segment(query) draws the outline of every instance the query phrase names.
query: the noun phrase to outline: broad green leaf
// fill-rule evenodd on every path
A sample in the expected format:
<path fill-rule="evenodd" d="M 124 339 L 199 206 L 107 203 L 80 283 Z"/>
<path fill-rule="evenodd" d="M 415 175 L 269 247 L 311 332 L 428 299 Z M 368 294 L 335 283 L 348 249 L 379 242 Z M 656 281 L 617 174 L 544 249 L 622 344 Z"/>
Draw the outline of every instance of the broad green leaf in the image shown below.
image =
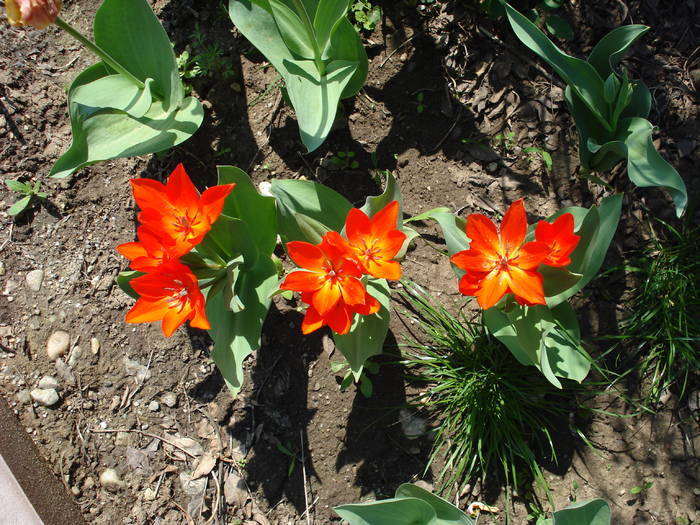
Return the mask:
<path fill-rule="evenodd" d="M 343 229 L 347 215 L 352 207 L 351 203 L 341 195 L 329 187 L 311 181 L 291 180 L 273 180 L 271 190 L 277 202 L 277 210 L 279 233 L 284 243 L 296 240 L 307 240 L 299 227 L 295 214 L 302 214 L 321 223 L 330 230 L 339 231 Z"/>
<path fill-rule="evenodd" d="M 558 15 L 550 15 L 545 18 L 545 26 L 550 33 L 557 38 L 568 40 L 572 40 L 574 37 L 574 33 L 572 27 L 565 19 Z"/>
<path fill-rule="evenodd" d="M 388 330 L 390 318 L 390 290 L 386 280 L 369 278 L 366 287 L 368 292 L 381 303 L 381 309 L 374 315 L 362 315 L 356 314 L 350 331 L 346 335 L 332 334 L 336 346 L 347 360 L 356 381 L 360 379 L 365 361 L 370 357 L 381 354 Z"/>
<path fill-rule="evenodd" d="M 325 75 L 321 77 L 314 62 L 306 60 L 283 60 L 283 68 L 281 72 L 285 78 L 287 91 L 290 99 L 295 110 L 302 142 L 310 153 L 318 148 L 325 140 L 334 122 L 339 102 L 343 91 L 358 67 L 358 63 L 339 60 L 334 61 L 327 65 Z"/>
<path fill-rule="evenodd" d="M 622 159 L 616 157 L 608 160 L 609 164 L 593 166 L 593 155 L 589 150 L 587 145 L 590 138 L 595 138 L 598 140 L 609 140 L 613 136 L 612 132 L 608 131 L 591 112 L 581 98 L 576 95 L 568 85 L 565 90 L 564 96 L 566 104 L 573 117 L 579 137 L 579 154 L 582 167 L 602 171 L 609 169 Z"/>
<path fill-rule="evenodd" d="M 328 58 L 329 51 L 328 48 L 331 42 L 330 38 L 346 14 L 349 4 L 349 0 L 320 0 L 315 15 L 313 22 L 315 32 L 318 45 L 323 54 L 323 59 Z"/>
<path fill-rule="evenodd" d="M 260 347 L 262 327 L 270 304 L 270 296 L 277 286 L 278 282 L 275 265 L 270 258 L 260 260 L 254 267 L 241 270 L 237 277 L 233 295 L 237 296 L 244 309 L 236 313 L 231 312 L 224 303 L 224 298 L 222 293 L 207 297 L 207 317 L 212 327 L 209 332 L 214 342 L 214 348 L 211 355 L 233 397 L 238 394 L 243 382 L 243 362 L 250 353 Z"/>
<path fill-rule="evenodd" d="M 279 0 L 268 0 L 269 5 L 280 34 L 288 49 L 299 58 L 314 59 L 314 46 L 310 36 L 306 31 L 303 23 L 299 16 L 283 2 Z"/>
<path fill-rule="evenodd" d="M 20 214 L 26 209 L 30 202 L 32 197 L 30 194 L 26 196 L 21 198 L 11 205 L 7 212 L 11 216 L 15 216 Z"/>
<path fill-rule="evenodd" d="M 560 8 L 563 3 L 564 0 L 543 0 L 543 4 L 550 9 L 556 9 Z"/>
<path fill-rule="evenodd" d="M 120 272 L 116 278 L 116 282 L 120 289 L 128 295 L 134 299 L 139 299 L 139 295 L 134 291 L 130 284 L 130 281 L 139 276 L 144 275 L 144 273 L 137 271 L 124 271 Z"/>
<path fill-rule="evenodd" d="M 600 109 L 606 107 L 603 92 L 603 80 L 596 70 L 585 61 L 565 54 L 552 43 L 538 27 L 512 7 L 502 0 L 504 6 L 511 25 L 518 38 L 529 48 L 549 64 L 585 104 L 601 125 L 607 130 L 612 131 L 607 119 L 607 111 Z"/>
<path fill-rule="evenodd" d="M 581 238 L 571 257 L 572 263 L 566 268 L 570 273 L 582 275 L 571 287 L 556 293 L 548 287 L 546 296 L 548 307 L 553 308 L 567 300 L 580 290 L 596 276 L 602 264 L 617 227 L 621 211 L 622 195 L 614 195 L 602 199 L 600 205 L 591 208 L 580 223 L 575 223 L 575 231 Z M 546 283 L 551 275 L 561 270 L 542 265 L 538 268 Z M 561 209 L 553 218 L 567 212 L 573 213 L 575 218 L 580 220 L 582 209 L 578 207 Z"/>
<path fill-rule="evenodd" d="M 602 38 L 596 45 L 591 52 L 588 58 L 588 62 L 596 69 L 601 78 L 606 78 L 613 73 L 620 60 L 631 46 L 643 35 L 651 28 L 643 25 L 628 25 L 616 28 L 611 31 Z"/>
<path fill-rule="evenodd" d="M 647 86 L 642 81 L 637 81 L 633 87 L 631 98 L 628 106 L 624 110 L 621 115 L 622 118 L 629 117 L 636 117 L 647 118 L 651 109 L 652 99 L 651 94 Z"/>
<path fill-rule="evenodd" d="M 241 169 L 231 166 L 217 166 L 219 184 L 227 184 L 232 183 L 237 184 L 224 202 L 223 214 L 240 219 L 250 227 L 253 231 L 259 251 L 267 256 L 273 252 L 276 245 L 277 231 L 277 219 L 274 198 L 260 195 L 253 184 L 249 176 Z"/>
<path fill-rule="evenodd" d="M 620 127 L 625 129 L 626 136 L 624 142 L 628 149 L 628 175 L 631 181 L 638 187 L 661 187 L 670 193 L 675 205 L 677 217 L 681 217 L 685 212 L 688 201 L 686 186 L 679 174 L 657 151 L 652 140 L 652 134 L 654 127 L 646 119 L 640 118 L 623 119 L 620 123 Z"/>
<path fill-rule="evenodd" d="M 146 0 L 104 0 L 96 13 L 94 23 L 94 33 L 95 43 L 99 46 L 137 78 L 144 82 L 150 77 L 154 80 L 152 89 L 163 101 L 162 107 L 166 112 L 182 106 L 184 95 L 184 89 L 179 76 L 177 64 L 173 49 L 167 34 L 154 14 Z"/>
<path fill-rule="evenodd" d="M 324 235 L 330 231 L 324 224 L 301 213 L 295 213 L 294 218 L 305 240 L 313 244 L 317 244 L 321 243 Z"/>
<path fill-rule="evenodd" d="M 161 101 L 154 101 L 148 112 L 142 118 L 134 118 L 119 110 L 104 110 L 84 118 L 82 111 L 86 108 L 78 104 L 71 104 L 69 108 L 73 136 L 70 148 L 58 160 L 51 169 L 50 175 L 57 178 L 69 176 L 77 170 L 104 160 L 142 155 L 167 150 L 190 138 L 198 130 L 203 118 L 203 108 L 197 99 L 187 97 L 177 111 L 168 112 Z"/>
<path fill-rule="evenodd" d="M 154 79 L 146 79 L 144 89 L 140 89 L 132 82 L 122 75 L 115 74 L 105 76 L 83 85 L 78 86 L 70 91 L 70 103 L 81 105 L 81 114 L 83 118 L 88 118 L 98 112 L 107 108 L 120 110 L 135 118 L 142 118 L 152 106 L 152 96 L 150 88 Z"/>
<path fill-rule="evenodd" d="M 573 503 L 565 508 L 554 513 L 554 525 L 611 525 L 611 511 L 607 502 L 601 499 L 595 499 Z"/>
<path fill-rule="evenodd" d="M 332 53 L 330 57 L 333 60 L 342 60 L 355 63 L 357 64 L 354 74 L 346 85 L 341 95 L 341 99 L 346 99 L 356 94 L 362 87 L 366 80 L 368 69 L 368 60 L 365 49 L 359 35 L 351 23 L 345 17 L 340 22 L 331 36 L 331 44 Z"/>
<path fill-rule="evenodd" d="M 424 501 L 432 507 L 436 514 L 435 525 L 473 525 L 474 522 L 462 511 L 447 501 L 422 488 L 412 484 L 402 484 L 396 491 L 396 498 L 416 498 Z"/>
<path fill-rule="evenodd" d="M 437 208 L 411 218 L 411 220 L 424 220 L 429 218 L 437 221 L 441 228 L 447 245 L 447 249 L 450 256 L 460 251 L 469 249 L 470 241 L 465 232 L 466 220 L 451 213 L 444 208 Z M 459 278 L 464 274 L 464 271 L 452 265 L 453 270 Z"/>
<path fill-rule="evenodd" d="M 430 505 L 420 499 L 412 498 L 393 498 L 385 500 L 365 503 L 343 505 L 334 507 L 334 511 L 351 525 L 435 525 L 435 512 Z"/>

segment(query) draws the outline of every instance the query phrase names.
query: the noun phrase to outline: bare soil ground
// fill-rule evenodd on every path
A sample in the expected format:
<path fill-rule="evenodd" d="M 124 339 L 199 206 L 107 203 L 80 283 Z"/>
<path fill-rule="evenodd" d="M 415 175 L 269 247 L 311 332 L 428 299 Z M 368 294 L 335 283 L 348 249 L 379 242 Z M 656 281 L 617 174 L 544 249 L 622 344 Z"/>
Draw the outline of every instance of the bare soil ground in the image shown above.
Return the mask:
<path fill-rule="evenodd" d="M 246 387 L 233 400 L 208 357 L 210 342 L 205 332 L 182 329 L 166 340 L 157 325 L 125 325 L 123 316 L 133 302 L 116 287 L 114 277 L 127 266 L 114 247 L 135 238 L 135 210 L 127 180 L 138 176 L 163 180 L 180 161 L 201 188 L 216 181 L 215 165 L 232 164 L 248 171 L 256 182 L 302 176 L 328 184 L 356 202 L 378 190 L 374 168 L 395 170 L 404 193 L 406 212 L 415 214 L 437 206 L 492 215 L 503 212 L 511 201 L 524 195 L 531 218 L 542 218 L 561 206 L 596 204 L 605 190 L 578 176 L 575 128 L 564 106 L 561 86 L 514 38 L 503 21 L 493 22 L 467 9 L 466 2 L 405 3 L 383 2 L 385 17 L 366 42 L 371 68 L 365 89 L 343 104 L 345 114 L 320 150 L 304 155 L 292 111 L 283 104 L 274 69 L 236 32 L 219 2 L 204 6 L 185 0 L 157 0 L 153 5 L 180 54 L 195 32 L 221 47 L 223 64 L 232 74 L 197 78 L 190 83 L 207 110 L 203 127 L 190 141 L 163 156 L 119 160 L 95 165 L 62 182 L 46 178 L 51 165 L 71 141 L 64 89 L 94 58 L 55 28 L 40 31 L 0 28 L 0 174 L 2 179 L 41 179 L 50 199 L 17 221 L 0 214 L 0 390 L 90 524 L 193 523 L 324 524 L 340 521 L 331 510 L 334 505 L 390 495 L 400 483 L 419 480 L 432 484 L 434 471 L 425 469 L 431 445 L 428 437 L 411 441 L 402 431 L 401 412 L 415 392 L 407 388 L 402 367 L 386 363 L 374 380 L 375 394 L 368 400 L 352 388 L 342 393 L 328 364 L 339 357 L 328 334 L 301 337 L 298 306 L 277 297 L 265 326 L 263 346 L 246 363 Z M 697 419 L 671 395 L 660 414 L 621 419 L 598 414 L 584 422 L 593 450 L 566 433 L 560 436 L 559 465 L 547 473 L 558 508 L 575 498 L 603 497 L 612 504 L 615 524 L 668 524 L 700 521 L 700 469 Z M 691 195 L 698 196 L 698 135 L 698 10 L 695 0 L 669 4 L 652 0 L 602 1 L 566 8 L 578 37 L 567 49 L 582 56 L 609 28 L 632 21 L 654 27 L 624 62 L 634 78 L 642 78 L 655 94 L 651 121 L 659 126 L 658 147 L 684 177 Z M 620 265 L 644 242 L 648 213 L 673 221 L 670 199 L 660 191 L 631 189 L 621 165 L 610 174 L 609 183 L 626 194 L 623 219 L 605 267 Z M 617 332 L 630 279 L 619 270 L 593 283 L 577 304 L 587 340 Z M 464 303 L 447 260 L 420 239 L 404 264 L 407 275 L 454 309 Z M 475 487 L 458 504 L 488 497 L 502 509 L 486 523 L 527 523 L 526 493 L 508 501 Z M 46 374 L 59 381 L 60 402 L 49 408 L 31 402 L 28 394 Z M 96 6 L 85 0 L 66 3 L 63 18 L 87 31 Z M 47 358 L 46 341 L 58 329 L 70 334 L 70 353 L 54 363 Z M 329 159 L 340 151 L 354 151 L 358 169 L 337 169 Z M 407 334 L 397 305 L 387 346 L 403 341 Z M 554 158 L 554 169 L 548 173 L 539 157 L 522 152 L 528 146 L 544 147 Z M 624 404 L 615 398 L 592 401 L 594 407 L 625 412 Z M 208 456 L 216 460 L 208 475 L 192 480 L 192 473 Z M 0 187 L 0 209 L 6 209 L 16 197 Z M 25 281 L 34 269 L 43 271 L 40 288 Z M 421 227 L 426 240 L 439 242 L 437 227 Z M 629 490 L 647 482 L 653 486 L 634 497 Z M 604 343 L 590 343 L 594 356 L 604 349 Z M 119 479 L 99 481 L 105 470 Z M 418 112 L 417 94 L 422 92 L 424 109 Z"/>

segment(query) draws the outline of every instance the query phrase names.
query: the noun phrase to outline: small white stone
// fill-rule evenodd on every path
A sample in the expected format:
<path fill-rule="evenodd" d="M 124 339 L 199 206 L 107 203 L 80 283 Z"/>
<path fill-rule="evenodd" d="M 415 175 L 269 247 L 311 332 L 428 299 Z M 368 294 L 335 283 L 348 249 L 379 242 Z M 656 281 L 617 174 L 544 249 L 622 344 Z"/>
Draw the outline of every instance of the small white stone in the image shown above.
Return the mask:
<path fill-rule="evenodd" d="M 268 181 L 263 181 L 259 183 L 259 191 L 262 196 L 266 196 L 271 197 L 273 196 L 272 191 L 272 184 Z"/>
<path fill-rule="evenodd" d="M 53 406 L 59 402 L 59 397 L 57 392 L 53 389 L 44 389 L 38 388 L 31 391 L 30 394 L 31 398 L 38 404 L 42 406 L 49 407 Z"/>
<path fill-rule="evenodd" d="M 38 384 L 38 389 L 51 389 L 58 390 L 59 384 L 55 377 L 47 376 L 42 377 Z"/>
<path fill-rule="evenodd" d="M 157 412 L 160 408 L 160 406 L 158 402 L 154 400 L 150 402 L 148 406 L 149 411 L 153 412 Z"/>
<path fill-rule="evenodd" d="M 67 353 L 70 345 L 70 336 L 66 331 L 58 330 L 51 334 L 46 345 L 46 351 L 49 359 L 53 361 Z"/>
<path fill-rule="evenodd" d="M 32 399 L 29 391 L 25 389 L 19 391 L 16 395 L 16 399 L 22 404 L 30 404 L 32 401 Z"/>
<path fill-rule="evenodd" d="M 93 355 L 95 355 L 99 353 L 100 347 L 100 343 L 98 339 L 94 337 L 92 337 L 90 343 L 91 351 Z"/>
<path fill-rule="evenodd" d="M 145 488 L 144 495 L 144 499 L 147 501 L 154 501 L 156 498 L 156 494 L 155 490 L 150 488 Z"/>
<path fill-rule="evenodd" d="M 44 270 L 38 269 L 28 272 L 25 278 L 27 287 L 31 290 L 38 293 L 41 289 L 44 275 Z"/>
<path fill-rule="evenodd" d="M 124 483 L 120 478 L 116 470 L 112 468 L 109 468 L 102 472 L 99 479 L 102 487 L 111 492 L 115 492 L 119 490 L 123 487 Z"/>
<path fill-rule="evenodd" d="M 161 398 L 162 403 L 166 405 L 166 406 L 170 408 L 174 408 L 176 407 L 178 402 L 176 393 L 171 392 L 166 392 Z"/>
<path fill-rule="evenodd" d="M 71 368 L 75 366 L 79 361 L 82 356 L 82 350 L 80 346 L 75 346 L 72 351 L 70 355 L 68 360 L 68 364 Z"/>
<path fill-rule="evenodd" d="M 5 267 L 5 263 L 2 261 L 0 261 L 0 276 L 6 275 L 5 274 L 6 270 Z"/>

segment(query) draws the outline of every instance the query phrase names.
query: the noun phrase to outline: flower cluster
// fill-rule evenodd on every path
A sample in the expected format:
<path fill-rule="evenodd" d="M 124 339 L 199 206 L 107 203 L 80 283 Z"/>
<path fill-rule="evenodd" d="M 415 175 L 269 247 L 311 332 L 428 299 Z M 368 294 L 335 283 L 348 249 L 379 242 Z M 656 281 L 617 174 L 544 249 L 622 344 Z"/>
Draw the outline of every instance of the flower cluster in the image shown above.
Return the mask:
<path fill-rule="evenodd" d="M 118 251 L 129 260 L 131 269 L 145 273 L 131 280 L 130 285 L 140 297 L 126 316 L 126 322 L 133 323 L 161 321 L 163 333 L 168 337 L 188 319 L 193 327 L 205 329 L 211 328 L 205 313 L 205 300 L 199 288 L 197 278 L 188 267 L 178 259 L 193 249 L 205 236 L 219 216 L 224 206 L 224 201 L 235 185 L 230 184 L 211 187 L 200 195 L 180 163 L 164 184 L 150 179 L 136 179 L 131 181 L 135 201 L 141 211 L 138 216 L 137 242 L 126 243 L 117 247 Z"/>
<path fill-rule="evenodd" d="M 522 198 L 511 204 L 503 219 L 499 231 L 491 220 L 482 214 L 472 214 L 467 218 L 466 235 L 471 240 L 469 249 L 454 254 L 450 261 L 465 272 L 458 284 L 462 295 L 475 296 L 482 309 L 490 309 L 507 293 L 512 293 L 519 304 L 526 305 L 546 304 L 542 276 L 538 271 L 539 264 L 555 267 L 567 267 L 571 262 L 570 256 L 578 244 L 580 237 L 574 234 L 574 217 L 569 213 L 562 214 L 552 224 L 540 220 L 535 229 L 535 241 L 525 242 L 528 226 Z"/>
<path fill-rule="evenodd" d="M 346 334 L 350 329 L 355 314 L 370 315 L 380 310 L 379 301 L 368 293 L 361 279 L 365 275 L 383 279 L 398 280 L 402 274 L 399 262 L 394 260 L 407 236 L 397 228 L 399 205 L 397 201 L 392 201 L 371 218 L 359 209 L 352 209 L 346 218 L 345 237 L 334 231 L 326 233 L 319 244 L 297 241 L 287 242 L 287 250 L 292 260 L 302 269 L 289 273 L 280 286 L 281 289 L 301 292 L 301 300 L 309 305 L 302 324 L 302 333 L 308 334 L 326 325 L 339 334 Z"/>

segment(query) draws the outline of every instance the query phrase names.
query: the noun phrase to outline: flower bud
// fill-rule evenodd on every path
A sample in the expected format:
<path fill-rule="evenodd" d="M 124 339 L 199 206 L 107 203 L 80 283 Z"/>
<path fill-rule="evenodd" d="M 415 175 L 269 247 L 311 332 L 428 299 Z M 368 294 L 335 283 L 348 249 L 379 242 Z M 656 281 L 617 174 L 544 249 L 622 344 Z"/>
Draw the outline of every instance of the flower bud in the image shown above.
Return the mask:
<path fill-rule="evenodd" d="M 54 23 L 62 6 L 62 0 L 5 0 L 5 4 L 7 15 L 10 25 L 17 26 L 31 26 L 39 29 L 43 29 Z"/>

